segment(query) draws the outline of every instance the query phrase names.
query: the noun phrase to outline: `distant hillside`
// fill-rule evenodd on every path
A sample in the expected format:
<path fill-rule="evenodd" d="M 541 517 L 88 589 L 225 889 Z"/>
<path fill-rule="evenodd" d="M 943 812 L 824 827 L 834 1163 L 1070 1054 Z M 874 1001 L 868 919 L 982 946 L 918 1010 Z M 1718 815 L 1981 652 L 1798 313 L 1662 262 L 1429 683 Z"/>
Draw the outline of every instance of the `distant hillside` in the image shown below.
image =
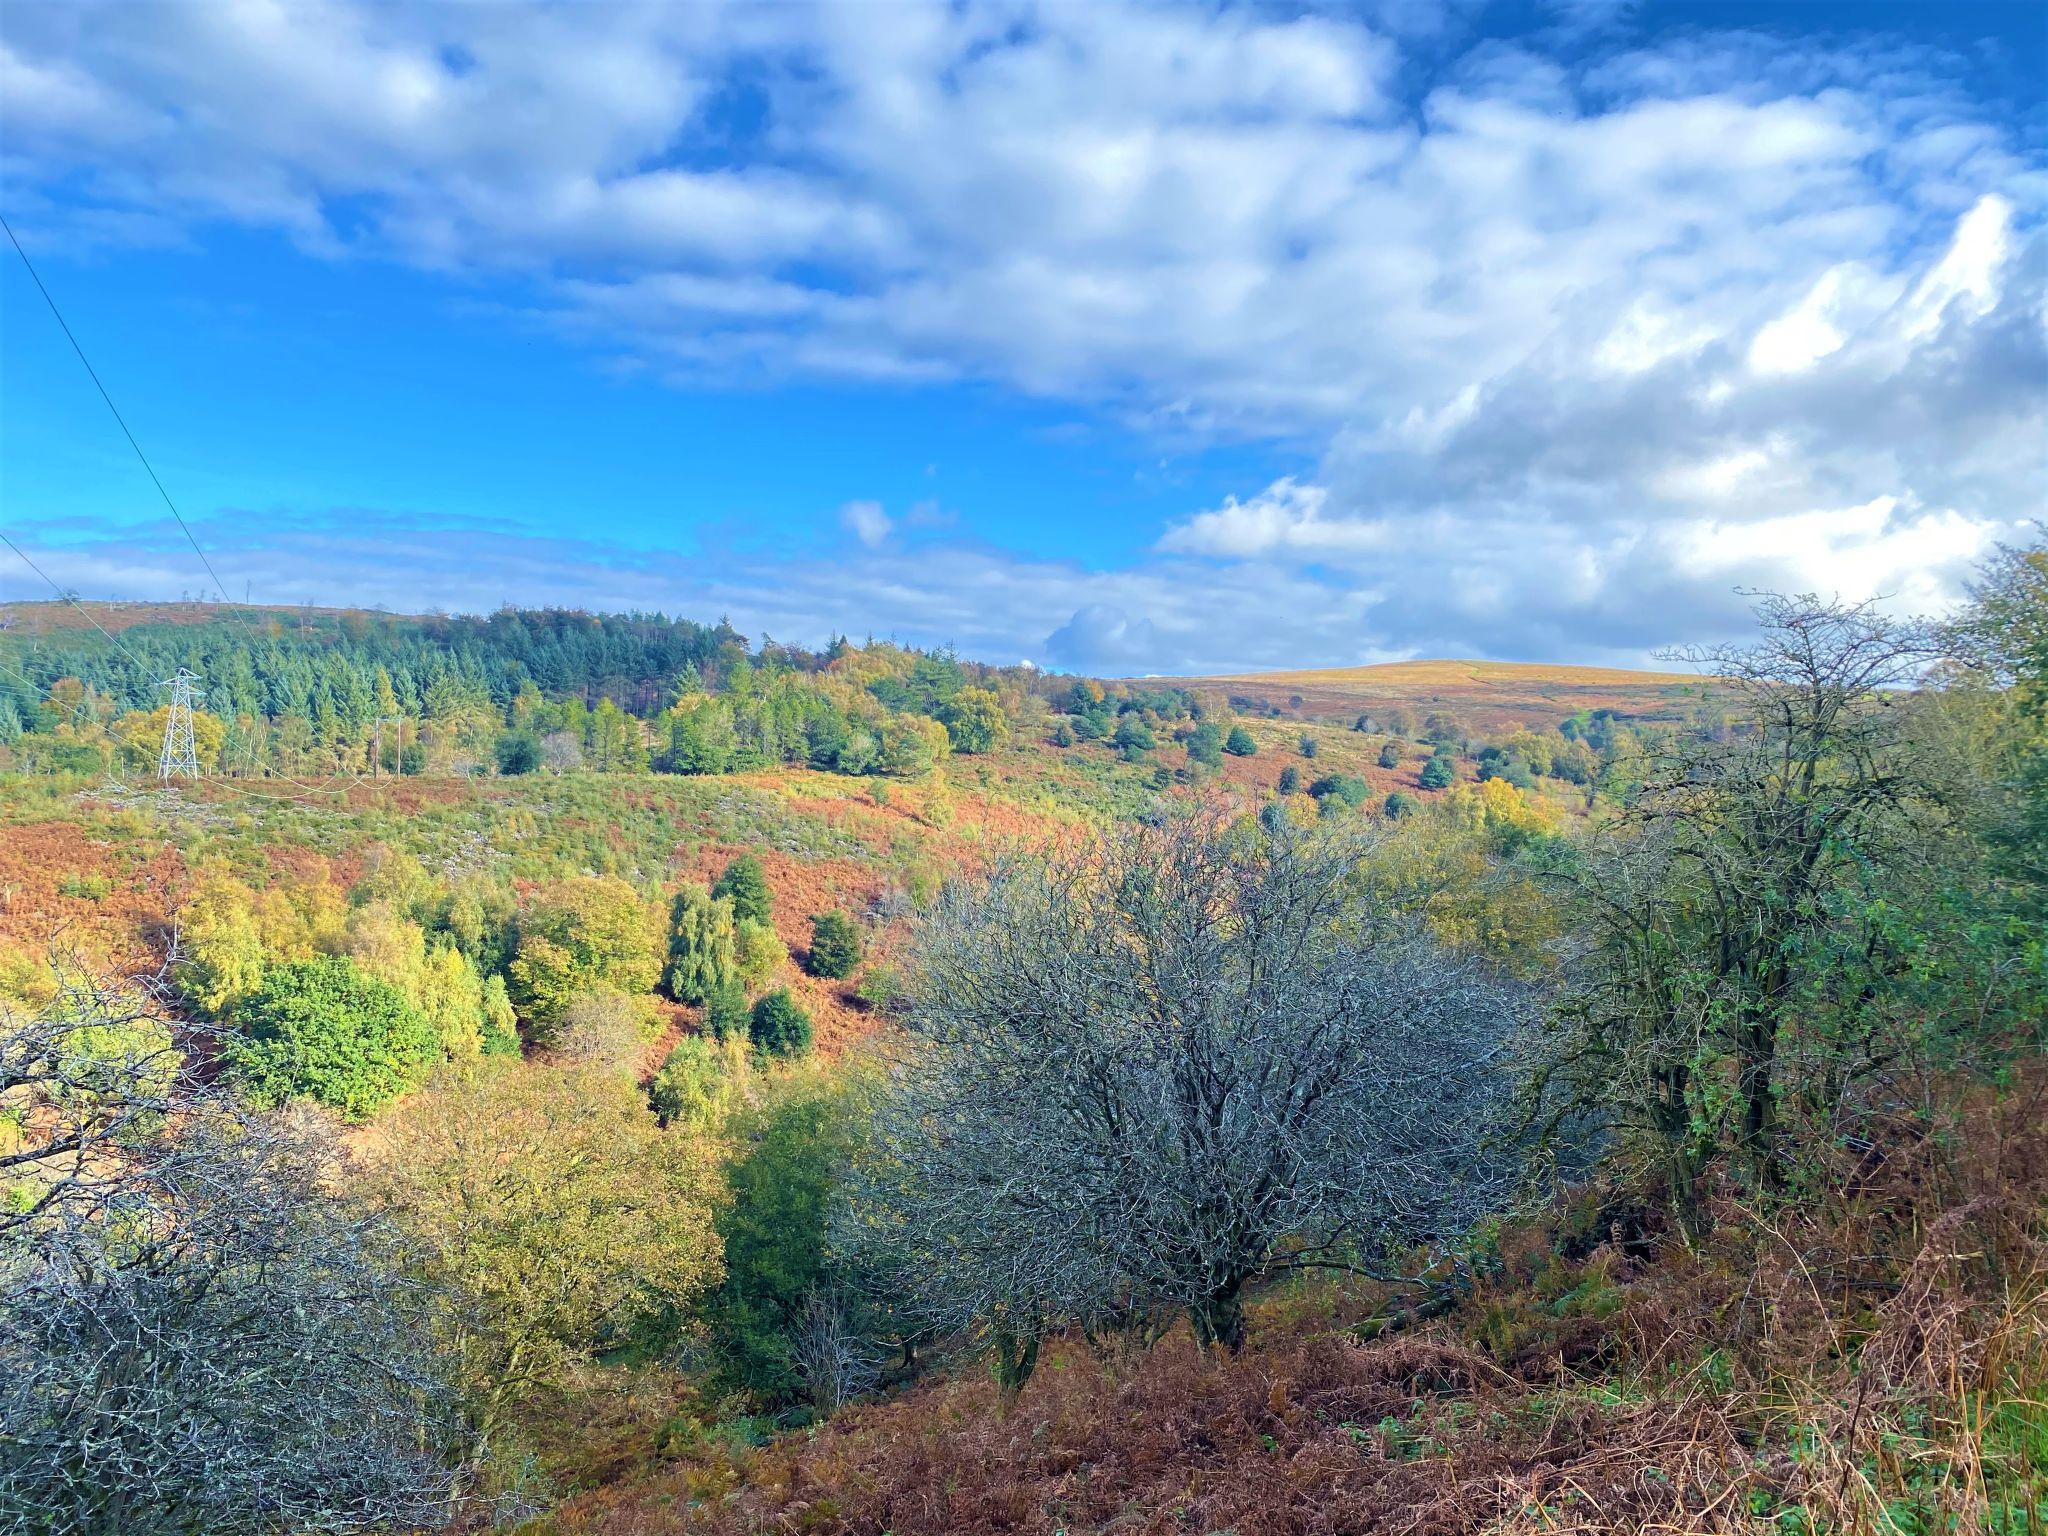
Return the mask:
<path fill-rule="evenodd" d="M 132 628 L 157 625 L 203 625 L 223 622 L 301 624 L 323 621 L 330 626 L 344 615 L 355 614 L 367 617 L 400 617 L 363 609 L 251 603 L 109 601 L 82 599 L 77 605 L 53 600 L 0 602 L 0 632 L 39 634 L 102 629 L 116 634 Z"/>
<path fill-rule="evenodd" d="M 1440 710 L 1454 711 L 1473 732 L 1493 738 L 1523 727 L 1553 726 L 1578 712 L 1606 709 L 1631 718 L 1672 718 L 1683 712 L 1685 698 L 1702 687 L 1702 678 L 1689 674 L 1543 664 L 1462 660 L 1419 660 L 1364 667 L 1276 672 L 1175 680 L 1182 686 L 1225 691 L 1241 707 L 1275 709 L 1305 717 L 1379 715 L 1403 708 L 1421 715 Z"/>

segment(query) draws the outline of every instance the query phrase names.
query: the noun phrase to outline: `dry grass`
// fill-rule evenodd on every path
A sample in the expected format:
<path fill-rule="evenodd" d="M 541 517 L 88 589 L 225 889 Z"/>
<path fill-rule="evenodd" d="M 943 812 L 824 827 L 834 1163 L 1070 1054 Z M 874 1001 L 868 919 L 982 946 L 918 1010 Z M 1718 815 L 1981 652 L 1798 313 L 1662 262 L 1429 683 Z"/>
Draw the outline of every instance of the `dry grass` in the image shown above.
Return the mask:
<path fill-rule="evenodd" d="M 1511 1233 L 1491 1274 L 1455 1314 L 1419 1330 L 1366 1340 L 1356 1322 L 1372 1296 L 1295 1290 L 1263 1299 L 1252 1347 L 1235 1359 L 1203 1355 L 1183 1332 L 1147 1353 L 1117 1353 L 1062 1340 L 1010 1411 L 973 1371 L 846 1411 L 818 1429 L 751 1450 L 703 1438 L 663 1463 L 574 1498 L 534 1529 L 552 1536 L 822 1532 L 831 1536 L 1160 1535 L 1183 1532 L 1270 1536 L 1585 1536 L 1608 1532 L 1882 1536 L 2039 1533 L 2048 1501 L 2048 1124 L 2038 1079 L 1935 1136 L 1900 1128 L 1876 1171 L 1819 1170 L 1815 1197 L 1770 1220 L 1725 1203 L 1718 1236 L 1698 1253 L 1676 1246 L 1653 1209 L 1588 1193 L 1544 1226 Z"/>

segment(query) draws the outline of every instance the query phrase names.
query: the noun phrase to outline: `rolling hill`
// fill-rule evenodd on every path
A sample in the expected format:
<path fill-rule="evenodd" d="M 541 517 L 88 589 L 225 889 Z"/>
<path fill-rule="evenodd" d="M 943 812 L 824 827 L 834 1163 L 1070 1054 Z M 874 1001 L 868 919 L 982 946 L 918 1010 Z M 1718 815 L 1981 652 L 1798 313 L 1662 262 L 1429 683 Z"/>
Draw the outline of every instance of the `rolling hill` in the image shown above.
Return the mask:
<path fill-rule="evenodd" d="M 1605 709 L 1630 718 L 1668 719 L 1683 714 L 1686 700 L 1699 692 L 1705 680 L 1695 674 L 1495 661 L 1432 659 L 1347 668 L 1228 675 L 1176 680 L 1183 686 L 1224 691 L 1242 708 L 1273 709 L 1306 717 L 1375 714 L 1405 707 L 1420 716 L 1440 709 L 1457 713 L 1469 729 L 1483 736 L 1502 736 L 1517 729 L 1553 726 L 1579 712 Z"/>

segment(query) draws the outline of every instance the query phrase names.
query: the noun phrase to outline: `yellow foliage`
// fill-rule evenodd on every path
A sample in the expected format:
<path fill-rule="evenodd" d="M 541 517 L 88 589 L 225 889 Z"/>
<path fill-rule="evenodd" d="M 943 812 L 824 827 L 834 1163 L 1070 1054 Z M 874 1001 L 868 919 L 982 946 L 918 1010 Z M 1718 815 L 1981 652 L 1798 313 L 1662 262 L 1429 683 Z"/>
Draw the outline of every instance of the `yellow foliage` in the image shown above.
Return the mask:
<path fill-rule="evenodd" d="M 156 762 L 161 749 L 169 715 L 169 705 L 164 705 L 148 711 L 133 711 L 118 717 L 111 728 L 130 764 L 137 766 Z M 227 735 L 227 722 L 207 712 L 195 710 L 193 714 L 193 733 L 196 758 L 201 771 L 210 771 L 217 763 Z"/>
<path fill-rule="evenodd" d="M 1477 784 L 1461 786 L 1444 795 L 1440 813 L 1456 824 L 1486 833 L 1500 846 L 1513 846 L 1536 836 L 1553 834 L 1559 828 L 1555 811 L 1529 798 L 1507 780 L 1496 777 Z"/>

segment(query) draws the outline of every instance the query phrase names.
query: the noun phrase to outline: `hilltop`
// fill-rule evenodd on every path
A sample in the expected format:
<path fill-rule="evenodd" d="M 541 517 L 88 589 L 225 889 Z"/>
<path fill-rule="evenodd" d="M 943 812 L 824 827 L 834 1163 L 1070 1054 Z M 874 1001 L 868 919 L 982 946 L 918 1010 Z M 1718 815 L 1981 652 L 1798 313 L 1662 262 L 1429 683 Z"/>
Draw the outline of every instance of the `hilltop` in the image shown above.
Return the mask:
<path fill-rule="evenodd" d="M 1519 729 L 1553 727 L 1577 713 L 1606 710 L 1626 718 L 1665 720 L 1681 717 L 1687 697 L 1697 695 L 1705 680 L 1694 674 L 1551 664 L 1449 659 L 1426 659 L 1357 667 L 1223 675 L 1177 680 L 1182 686 L 1224 691 L 1239 708 L 1278 710 L 1305 716 L 1383 714 L 1397 710 L 1458 712 L 1467 726 L 1482 735 L 1505 735 Z"/>

